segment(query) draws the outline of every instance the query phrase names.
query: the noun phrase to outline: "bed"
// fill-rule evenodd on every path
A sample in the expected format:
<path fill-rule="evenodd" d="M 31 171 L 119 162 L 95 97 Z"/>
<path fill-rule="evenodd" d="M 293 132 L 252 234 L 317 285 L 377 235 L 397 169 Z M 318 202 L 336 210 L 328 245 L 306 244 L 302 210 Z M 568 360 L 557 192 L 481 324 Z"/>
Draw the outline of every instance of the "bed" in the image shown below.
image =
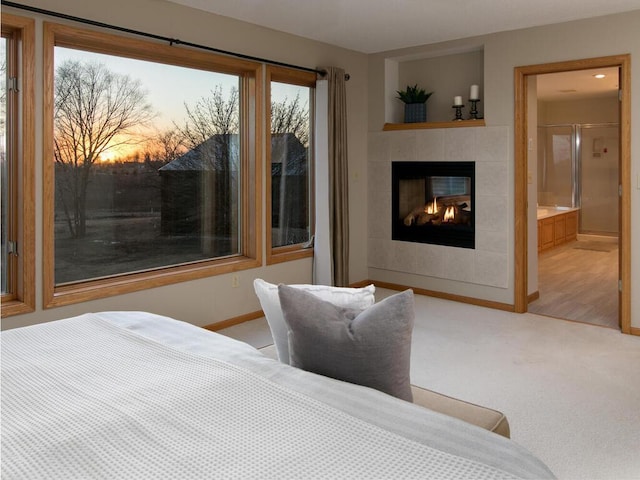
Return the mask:
<path fill-rule="evenodd" d="M 545 465 L 517 443 L 469 424 L 371 389 L 306 372 L 270 359 L 252 346 L 174 319 L 143 312 L 101 312 L 5 331 L 1 333 L 2 361 L 2 478 L 61 478 L 351 478 L 554 478 Z"/>

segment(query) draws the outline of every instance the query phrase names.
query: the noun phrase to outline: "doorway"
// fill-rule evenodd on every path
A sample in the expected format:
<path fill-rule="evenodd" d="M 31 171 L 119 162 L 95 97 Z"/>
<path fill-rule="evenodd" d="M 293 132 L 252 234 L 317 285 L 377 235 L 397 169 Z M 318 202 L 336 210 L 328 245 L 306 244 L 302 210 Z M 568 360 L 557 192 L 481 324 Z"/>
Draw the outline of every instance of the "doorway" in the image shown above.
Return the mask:
<path fill-rule="evenodd" d="M 538 97 L 537 153 L 537 168 L 532 177 L 530 197 L 535 197 L 537 207 L 535 211 L 538 229 L 538 258 L 529 258 L 529 266 L 538 272 L 529 286 L 530 298 L 528 312 L 619 329 L 618 300 L 618 257 L 619 217 L 618 195 L 619 175 L 619 123 L 565 124 L 553 124 L 553 121 L 589 119 L 614 120 L 618 119 L 617 78 L 618 73 L 616 68 L 610 75 L 614 75 L 609 92 L 590 93 L 585 85 L 579 99 L 549 101 L 543 96 Z M 584 71 L 584 78 L 589 79 L 593 71 Z"/>
<path fill-rule="evenodd" d="M 628 55 L 617 56 L 521 67 L 515 68 L 515 101 L 516 105 L 515 126 L 515 270 L 515 288 L 514 309 L 518 312 L 527 312 L 530 298 L 529 287 L 531 256 L 538 254 L 531 246 L 528 233 L 531 228 L 535 228 L 536 210 L 535 202 L 529 206 L 530 199 L 529 184 L 531 164 L 529 159 L 530 133 L 531 126 L 528 109 L 530 99 L 529 84 L 532 77 L 551 73 L 583 71 L 589 69 L 613 67 L 619 70 L 620 102 L 619 114 L 620 148 L 619 175 L 622 180 L 618 200 L 619 216 L 618 269 L 617 274 L 618 280 L 616 301 L 618 306 L 618 324 L 623 333 L 630 333 L 630 189 L 628 184 L 630 168 L 630 93 L 629 89 L 630 71 L 630 59 Z M 591 146 L 598 148 L 601 142 L 597 142 Z"/>

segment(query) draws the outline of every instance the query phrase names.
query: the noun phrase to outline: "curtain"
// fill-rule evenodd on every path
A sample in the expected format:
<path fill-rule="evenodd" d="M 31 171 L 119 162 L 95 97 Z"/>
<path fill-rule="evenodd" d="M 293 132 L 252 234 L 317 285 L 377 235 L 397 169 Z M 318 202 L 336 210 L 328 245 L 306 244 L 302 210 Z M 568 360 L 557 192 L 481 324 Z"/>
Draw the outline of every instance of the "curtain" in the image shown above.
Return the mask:
<path fill-rule="evenodd" d="M 327 67 L 328 93 L 328 155 L 329 177 L 329 219 L 331 230 L 331 242 L 333 274 L 333 285 L 338 286 L 347 286 L 349 282 L 349 246 L 348 173 L 347 129 L 346 106 L 346 89 L 345 70 L 335 67 Z"/>
<path fill-rule="evenodd" d="M 316 215 L 316 232 L 314 246 L 314 283 L 339 286 L 346 286 L 349 282 L 348 266 L 349 262 L 348 171 L 346 113 L 346 79 L 344 70 L 336 67 L 325 67 L 326 74 L 316 85 L 316 100 L 318 105 L 327 104 L 327 109 L 316 109 Z"/>
<path fill-rule="evenodd" d="M 329 182 L 328 149 L 328 108 L 315 108 L 315 145 L 314 163 L 315 169 L 314 173 L 315 191 L 315 233 L 313 245 L 314 250 L 313 265 L 313 283 L 319 285 L 333 285 L 333 264 L 331 249 L 331 230 L 329 216 Z M 328 82 L 326 78 L 320 78 L 316 84 L 316 105 L 328 106 Z"/>

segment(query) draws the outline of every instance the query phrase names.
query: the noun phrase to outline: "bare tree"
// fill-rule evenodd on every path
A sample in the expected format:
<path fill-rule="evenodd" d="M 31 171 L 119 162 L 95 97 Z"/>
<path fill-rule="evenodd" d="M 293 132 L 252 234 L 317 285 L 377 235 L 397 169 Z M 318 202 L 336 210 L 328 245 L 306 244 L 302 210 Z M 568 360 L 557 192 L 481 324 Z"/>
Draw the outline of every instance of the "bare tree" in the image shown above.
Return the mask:
<path fill-rule="evenodd" d="M 271 103 L 271 134 L 287 133 L 291 133 L 295 135 L 306 148 L 309 144 L 309 111 L 308 104 L 302 104 L 299 94 L 291 101 L 286 97 L 280 102 L 275 101 Z"/>
<path fill-rule="evenodd" d="M 186 150 L 185 144 L 185 140 L 180 130 L 176 128 L 168 128 L 162 131 L 158 130 L 148 141 L 144 153 L 145 159 L 155 160 L 163 165 L 172 161 L 184 154 Z"/>
<path fill-rule="evenodd" d="M 220 85 L 217 85 L 214 89 L 209 97 L 203 97 L 193 106 L 185 105 L 187 116 L 185 124 L 180 130 L 188 147 L 192 149 L 199 147 L 214 136 L 237 134 L 239 130 L 239 98 L 238 89 L 233 87 L 226 98 Z"/>
<path fill-rule="evenodd" d="M 55 74 L 54 113 L 54 154 L 57 167 L 56 176 L 56 190 L 63 205 L 70 234 L 77 239 L 86 235 L 86 212 L 87 190 L 93 165 L 107 152 L 120 147 L 139 143 L 138 128 L 147 124 L 153 117 L 152 109 L 146 98 L 146 94 L 139 81 L 127 75 L 111 72 L 104 64 L 67 60 L 57 66 Z"/>

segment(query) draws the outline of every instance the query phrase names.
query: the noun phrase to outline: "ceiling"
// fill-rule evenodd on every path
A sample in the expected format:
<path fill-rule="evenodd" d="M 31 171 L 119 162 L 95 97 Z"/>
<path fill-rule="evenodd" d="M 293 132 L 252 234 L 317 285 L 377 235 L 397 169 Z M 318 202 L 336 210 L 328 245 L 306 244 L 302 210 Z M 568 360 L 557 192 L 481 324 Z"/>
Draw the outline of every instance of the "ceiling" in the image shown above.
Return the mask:
<path fill-rule="evenodd" d="M 582 70 L 540 75 L 537 75 L 537 96 L 539 100 L 549 101 L 566 100 L 578 100 L 588 98 L 617 95 L 618 85 L 618 68 L 600 68 L 592 70 Z M 595 74 L 604 74 L 605 78 L 596 78 Z"/>
<path fill-rule="evenodd" d="M 593 17 L 640 9 L 640 3 L 636 0 L 169 0 L 176 3 L 353 50 L 367 54 L 479 35 Z"/>

